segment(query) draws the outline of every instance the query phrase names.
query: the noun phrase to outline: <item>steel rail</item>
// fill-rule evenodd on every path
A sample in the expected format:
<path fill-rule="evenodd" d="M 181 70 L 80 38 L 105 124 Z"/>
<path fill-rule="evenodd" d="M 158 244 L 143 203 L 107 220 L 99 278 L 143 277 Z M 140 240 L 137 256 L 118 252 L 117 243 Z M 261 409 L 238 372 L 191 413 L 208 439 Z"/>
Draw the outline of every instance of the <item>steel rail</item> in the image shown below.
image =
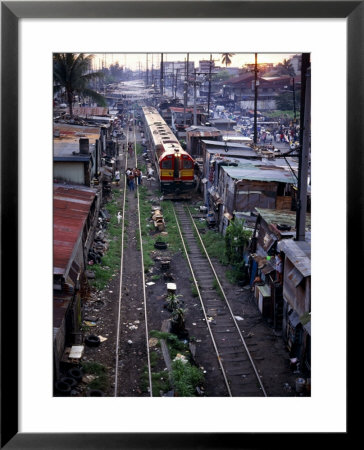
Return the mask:
<path fill-rule="evenodd" d="M 147 352 L 148 368 L 149 385 L 150 397 L 153 397 L 151 367 L 149 345 L 149 332 L 148 328 L 147 307 L 147 302 L 145 278 L 144 265 L 143 246 L 141 228 L 140 214 L 139 191 L 139 187 L 136 188 L 137 196 L 138 219 L 140 248 L 141 260 L 142 272 L 143 292 L 145 321 L 146 343 Z M 138 167 L 137 160 L 136 138 L 135 131 L 135 124 L 134 126 L 134 148 L 136 167 Z"/>
<path fill-rule="evenodd" d="M 196 279 L 194 271 L 190 261 L 186 247 L 184 238 L 180 228 L 179 222 L 174 208 L 173 210 L 176 222 L 181 239 L 182 244 L 184 249 L 187 260 L 194 282 L 195 286 L 197 290 L 200 301 L 205 319 L 211 338 L 217 357 L 224 379 L 230 398 L 232 395 L 230 387 L 224 367 L 222 363 L 220 353 L 218 350 L 215 339 L 212 332 L 208 319 L 204 304 L 201 295 L 197 280 Z"/>
<path fill-rule="evenodd" d="M 225 301 L 230 313 L 235 326 L 238 332 L 240 338 L 243 344 L 256 376 L 258 380 L 264 396 L 268 396 L 263 385 L 260 377 L 254 362 L 247 346 L 244 338 L 240 330 L 229 302 L 226 296 L 217 274 L 204 244 L 197 227 L 189 209 L 188 210 L 189 216 L 204 251 L 211 268 L 218 284 Z"/>
<path fill-rule="evenodd" d="M 117 333 L 116 340 L 116 346 L 115 369 L 114 396 L 117 397 L 118 383 L 119 361 L 119 345 L 120 335 L 121 313 L 121 304 L 123 281 L 124 254 L 124 246 L 125 224 L 125 216 L 126 194 L 127 188 L 126 181 L 126 177 L 124 177 L 124 186 L 123 205 L 122 212 L 123 210 L 122 224 L 121 247 L 120 270 L 119 294 L 118 303 Z M 127 157 L 128 153 L 126 150 L 125 155 L 125 169 L 127 166 Z M 126 138 L 126 143 L 128 143 L 129 137 L 129 130 L 128 128 Z"/>

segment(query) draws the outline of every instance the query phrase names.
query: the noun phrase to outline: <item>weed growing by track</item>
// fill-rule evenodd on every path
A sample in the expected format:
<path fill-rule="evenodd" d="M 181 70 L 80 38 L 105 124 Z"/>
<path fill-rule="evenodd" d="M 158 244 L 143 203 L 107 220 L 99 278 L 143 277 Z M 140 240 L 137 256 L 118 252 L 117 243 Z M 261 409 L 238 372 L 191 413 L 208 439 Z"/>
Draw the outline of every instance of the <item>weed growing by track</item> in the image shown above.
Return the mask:
<path fill-rule="evenodd" d="M 96 389 L 101 391 L 106 392 L 109 386 L 109 382 L 107 374 L 106 367 L 100 363 L 94 362 L 82 362 L 82 368 L 86 374 L 92 375 L 94 377 L 88 384 L 88 389 Z"/>
<path fill-rule="evenodd" d="M 99 290 L 104 289 L 112 277 L 120 267 L 122 223 L 118 224 L 117 217 L 118 211 L 121 211 L 121 200 L 120 202 L 121 192 L 118 188 L 112 191 L 112 199 L 106 204 L 105 208 L 110 215 L 110 221 L 106 230 L 105 231 L 105 237 L 108 243 L 108 248 L 102 259 L 101 263 L 91 266 L 92 271 L 95 273 L 95 278 L 93 281 L 92 286 Z"/>
<path fill-rule="evenodd" d="M 149 198 L 150 194 L 145 186 L 139 186 L 138 188 L 142 240 L 143 248 L 144 270 L 147 272 L 154 263 L 150 254 L 155 250 L 154 244 L 158 241 L 167 242 L 169 251 L 174 253 L 180 250 L 181 244 L 177 226 L 174 215 L 173 208 L 173 204 L 169 201 L 162 201 L 160 205 L 165 223 L 167 234 L 163 235 L 155 230 L 154 224 L 151 219 L 152 213 L 152 205 Z"/>
<path fill-rule="evenodd" d="M 190 362 L 190 354 L 188 344 L 178 339 L 178 337 L 172 333 L 169 333 L 152 330 L 149 334 L 159 340 L 158 349 L 160 346 L 160 340 L 163 339 L 166 341 L 169 353 L 172 360 L 172 369 L 170 373 L 165 370 L 153 373 L 152 374 L 153 396 L 158 396 L 171 390 L 174 389 L 176 396 L 183 397 L 192 397 L 196 395 L 196 387 L 201 386 L 204 382 L 204 376 L 202 370 Z M 153 358 L 151 358 L 152 362 L 152 369 L 161 363 L 160 359 L 161 353 L 152 352 Z M 142 377 L 142 384 L 144 390 L 148 385 L 148 375 L 146 367 Z M 162 361 L 162 366 L 164 365 L 164 361 Z"/>

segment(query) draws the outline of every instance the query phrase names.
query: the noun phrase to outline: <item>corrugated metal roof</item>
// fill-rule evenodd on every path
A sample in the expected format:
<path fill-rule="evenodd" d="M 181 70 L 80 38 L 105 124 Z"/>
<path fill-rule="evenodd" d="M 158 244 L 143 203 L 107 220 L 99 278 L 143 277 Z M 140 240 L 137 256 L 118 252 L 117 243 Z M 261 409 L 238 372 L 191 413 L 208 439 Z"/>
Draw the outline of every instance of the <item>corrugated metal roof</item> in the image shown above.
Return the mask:
<path fill-rule="evenodd" d="M 221 136 L 221 131 L 216 128 L 212 127 L 202 127 L 204 126 L 198 127 L 191 127 L 186 129 L 186 133 L 190 136 L 210 137 L 215 136 Z"/>
<path fill-rule="evenodd" d="M 237 143 L 233 143 L 229 142 L 225 143 L 224 141 L 220 141 L 210 140 L 205 139 L 201 141 L 206 144 L 207 148 L 211 146 L 216 147 L 226 148 L 230 149 L 239 149 L 237 148 L 245 149 L 249 150 L 255 154 L 257 153 L 252 149 L 252 148 L 245 144 Z"/>
<path fill-rule="evenodd" d="M 290 172 L 273 167 L 271 168 L 262 167 L 258 167 L 254 165 L 249 163 L 250 164 L 242 164 L 237 167 L 233 167 L 227 166 L 222 169 L 231 177 L 237 180 L 246 180 L 267 181 L 267 182 L 271 181 L 287 183 L 294 184 L 296 183 L 296 179 Z"/>
<path fill-rule="evenodd" d="M 185 110 L 184 107 L 171 107 L 168 109 L 173 112 L 184 113 Z M 196 112 L 199 114 L 203 113 L 204 112 L 203 109 L 199 108 L 196 108 Z M 186 112 L 194 112 L 194 108 L 190 107 L 188 108 L 186 108 Z"/>
<path fill-rule="evenodd" d="M 296 223 L 296 212 L 287 210 L 278 210 L 261 208 L 255 207 L 256 210 L 268 224 L 281 224 L 288 225 L 295 229 Z M 311 229 L 311 215 L 306 213 L 306 229 L 307 231 Z"/>
<path fill-rule="evenodd" d="M 91 189 L 66 185 L 54 185 L 53 208 L 53 262 L 55 274 L 64 274 L 70 260 L 73 251 L 77 242 L 80 237 L 92 203 L 97 193 Z"/>
<path fill-rule="evenodd" d="M 54 129 L 59 131 L 60 135 L 60 139 L 74 138 L 85 137 L 89 138 L 90 140 L 94 139 L 98 139 L 100 135 L 100 126 L 91 126 L 93 127 L 87 126 L 75 125 L 63 123 L 54 123 Z"/>
<path fill-rule="evenodd" d="M 270 285 L 257 285 L 257 288 L 261 293 L 263 297 L 270 297 L 271 295 L 271 289 Z"/>
<path fill-rule="evenodd" d="M 108 115 L 108 108 L 106 107 L 73 107 L 73 113 L 74 115 L 83 116 L 104 116 Z"/>
<path fill-rule="evenodd" d="M 286 239 L 288 240 L 283 240 L 278 243 L 278 250 L 283 251 L 298 271 L 305 277 L 310 276 L 311 274 L 311 247 L 309 242 L 303 241 L 296 241 L 292 239 Z"/>
<path fill-rule="evenodd" d="M 212 119 L 211 118 L 210 123 L 215 124 L 228 124 L 237 123 L 237 121 L 232 119 L 226 118 L 221 118 L 217 119 Z"/>

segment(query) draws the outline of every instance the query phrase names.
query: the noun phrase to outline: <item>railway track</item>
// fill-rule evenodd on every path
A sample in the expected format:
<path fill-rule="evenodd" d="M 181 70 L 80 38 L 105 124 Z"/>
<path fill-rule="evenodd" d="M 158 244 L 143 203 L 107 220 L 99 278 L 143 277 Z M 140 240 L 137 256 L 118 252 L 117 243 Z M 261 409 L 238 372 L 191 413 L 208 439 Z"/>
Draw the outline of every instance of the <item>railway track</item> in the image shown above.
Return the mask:
<path fill-rule="evenodd" d="M 114 396 L 133 396 L 131 392 L 127 393 L 122 390 L 123 382 L 123 377 L 138 377 L 143 366 L 147 365 L 149 385 L 148 392 L 152 397 L 152 383 L 150 357 L 148 340 L 149 340 L 147 309 L 147 301 L 145 288 L 144 267 L 140 220 L 139 193 L 137 187 L 134 192 L 129 193 L 126 178 L 124 176 L 122 207 L 122 227 L 120 273 L 119 294 L 117 310 L 117 322 L 116 327 L 117 331 L 115 351 L 115 359 Z M 126 139 L 126 148 L 131 141 L 134 147 L 134 154 L 131 158 L 126 149 L 122 161 L 121 174 L 125 173 L 127 167 L 137 167 L 137 159 L 135 126 L 133 124 L 132 131 L 127 130 Z M 140 247 L 137 251 L 136 243 L 126 239 L 127 231 L 126 223 L 130 222 L 132 214 L 136 215 L 136 221 L 139 228 L 132 231 L 138 234 Z M 144 347 L 142 354 L 138 354 L 137 362 L 134 361 L 135 355 L 131 354 L 128 347 L 130 343 L 139 344 L 139 348 Z M 133 256 L 136 260 L 136 264 L 128 264 L 129 260 L 124 257 L 129 247 Z M 132 336 L 138 342 L 134 342 L 126 337 L 130 329 L 137 330 Z M 128 280 L 133 280 L 133 291 L 130 293 Z M 133 272 L 130 267 L 139 267 L 138 273 Z M 136 371 L 128 371 L 126 367 L 136 367 Z M 127 331 L 127 324 L 132 324 Z M 137 322 L 138 326 L 132 325 Z"/>
<path fill-rule="evenodd" d="M 174 211 L 176 220 L 192 276 L 197 289 L 205 320 L 216 354 L 228 395 L 232 397 L 238 396 L 249 397 L 266 397 L 267 395 L 256 367 L 223 289 L 210 259 L 201 239 L 197 228 L 190 213 L 186 211 L 182 203 L 174 202 Z"/>

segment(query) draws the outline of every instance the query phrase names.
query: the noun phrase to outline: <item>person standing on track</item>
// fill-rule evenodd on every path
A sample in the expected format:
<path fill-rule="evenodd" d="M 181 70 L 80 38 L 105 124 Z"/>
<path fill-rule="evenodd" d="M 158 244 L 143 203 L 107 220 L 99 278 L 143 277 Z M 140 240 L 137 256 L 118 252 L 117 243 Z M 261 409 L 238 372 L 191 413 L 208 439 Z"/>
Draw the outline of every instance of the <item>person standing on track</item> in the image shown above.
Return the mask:
<path fill-rule="evenodd" d="M 129 143 L 128 146 L 129 157 L 132 157 L 133 149 L 133 147 L 131 143 Z"/>
<path fill-rule="evenodd" d="M 130 170 L 130 174 L 128 176 L 129 184 L 128 182 L 129 188 L 130 191 L 134 191 L 134 171 L 132 170 Z"/>
<path fill-rule="evenodd" d="M 125 173 L 126 177 L 127 185 L 129 188 L 129 177 L 131 173 L 131 169 L 129 168 L 128 167 Z"/>
<path fill-rule="evenodd" d="M 140 185 L 142 184 L 142 173 L 140 169 L 138 168 L 136 168 L 135 171 L 135 176 L 137 180 L 137 184 Z"/>

